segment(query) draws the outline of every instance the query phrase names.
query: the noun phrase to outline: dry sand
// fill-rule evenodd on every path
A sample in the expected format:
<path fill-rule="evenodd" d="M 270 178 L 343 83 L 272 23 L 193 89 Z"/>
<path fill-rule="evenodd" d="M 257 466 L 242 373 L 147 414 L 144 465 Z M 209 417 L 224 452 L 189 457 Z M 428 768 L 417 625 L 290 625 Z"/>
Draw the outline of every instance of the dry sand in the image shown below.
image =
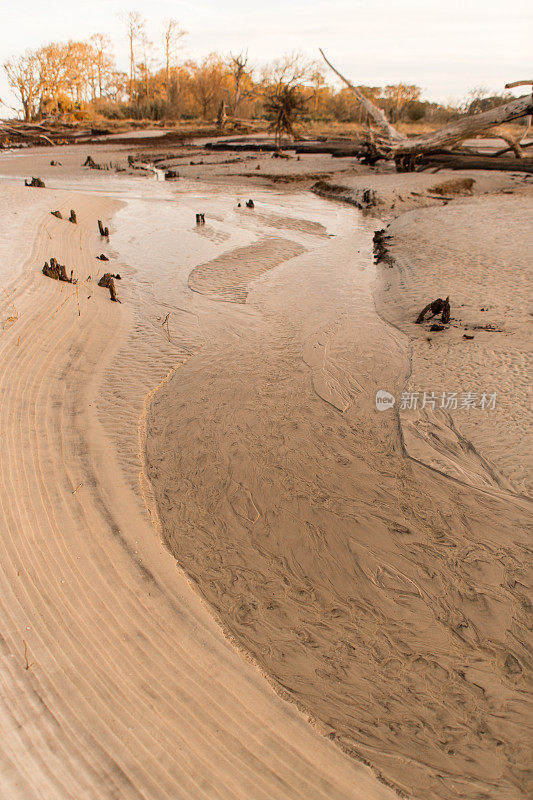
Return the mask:
<path fill-rule="evenodd" d="M 43 174 L 53 191 L 0 187 L 5 206 L 21 215 L 0 217 L 9 240 L 3 262 L 9 295 L 0 306 L 2 322 L 17 313 L 0 337 L 2 554 L 0 712 L 5 744 L 0 749 L 0 791 L 12 798 L 382 798 L 396 796 L 349 754 L 366 761 L 390 783 L 420 800 L 521 800 L 529 790 L 527 739 L 529 733 L 526 541 L 527 502 L 519 491 L 520 479 L 496 447 L 479 457 L 466 443 L 481 428 L 471 425 L 455 452 L 454 471 L 423 457 L 418 461 L 407 456 L 399 413 L 376 411 L 375 392 L 382 387 L 399 397 L 408 380 L 439 377 L 428 357 L 415 360 L 425 340 L 406 325 L 424 290 L 411 241 L 420 230 L 429 233 L 417 250 L 438 245 L 442 263 L 459 207 L 421 209 L 394 222 L 395 254 L 411 282 L 379 295 L 380 312 L 400 305 L 402 315 L 390 326 L 376 314 L 373 291 L 377 275 L 369 254 L 375 221 L 291 187 L 290 191 L 254 189 L 255 212 L 235 208 L 252 193 L 226 164 L 210 186 L 189 179 L 163 186 L 136 176 L 56 171 L 43 162 L 26 174 Z M 101 264 L 92 257 L 104 248 L 123 277 L 118 287 L 122 305 L 110 303 L 105 289 L 80 290 L 80 317 L 71 286 L 60 286 L 38 274 L 44 258 L 55 254 L 84 276 Z M 480 270 L 474 263 L 460 280 L 454 267 L 465 243 L 456 231 L 446 281 L 458 295 Z M 495 198 L 472 199 L 466 229 L 478 234 Z M 152 522 L 231 640 L 232 646 L 155 534 Z M 95 235 L 95 218 L 113 213 L 110 248 Z M 385 177 L 392 192 L 395 178 L 361 170 L 355 191 Z M 521 310 L 504 358 L 522 344 L 524 318 Z M 56 208 L 77 210 L 78 227 L 47 215 Z M 512 225 L 526 201 L 503 196 Z M 3 162 L 0 171 L 18 175 L 30 156 Z M 224 303 L 189 289 L 191 276 L 212 294 L 239 302 Z M 273 260 L 260 243 L 275 235 L 280 255 Z M 497 433 L 515 435 L 504 406 Z M 486 354 L 470 350 L 478 382 Z M 80 163 L 81 150 L 69 147 L 60 160 Z M 206 211 L 207 226 L 194 228 L 194 211 Z M 303 164 L 309 175 L 324 171 L 311 157 Z M 91 190 L 85 195 L 60 192 L 61 185 Z M 453 431 L 448 419 L 441 421 L 440 442 Z M 513 186 L 512 176 L 498 177 L 502 190 Z M 411 349 L 402 328 L 421 339 Z M 504 296 L 498 308 L 509 326 Z M 230 257 L 248 251 L 254 261 Z"/>

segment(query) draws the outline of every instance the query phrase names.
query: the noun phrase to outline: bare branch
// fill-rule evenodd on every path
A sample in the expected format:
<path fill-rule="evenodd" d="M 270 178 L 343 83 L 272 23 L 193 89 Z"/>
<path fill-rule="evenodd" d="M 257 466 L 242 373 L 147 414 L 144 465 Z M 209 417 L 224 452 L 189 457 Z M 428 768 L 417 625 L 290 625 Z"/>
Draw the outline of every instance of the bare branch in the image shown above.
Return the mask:
<path fill-rule="evenodd" d="M 355 86 L 342 75 L 331 63 L 327 58 L 320 47 L 319 50 L 326 63 L 335 73 L 348 87 L 355 95 L 364 107 L 369 115 L 382 130 L 391 141 L 401 141 L 405 139 L 405 135 L 396 130 L 388 121 L 384 112 L 375 105 Z"/>

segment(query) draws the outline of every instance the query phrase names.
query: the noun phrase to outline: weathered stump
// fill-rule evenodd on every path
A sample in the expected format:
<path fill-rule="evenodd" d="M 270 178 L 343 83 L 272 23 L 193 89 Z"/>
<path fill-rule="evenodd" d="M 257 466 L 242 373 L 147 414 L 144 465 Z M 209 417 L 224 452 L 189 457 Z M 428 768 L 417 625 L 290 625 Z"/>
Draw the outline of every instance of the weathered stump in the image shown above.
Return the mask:
<path fill-rule="evenodd" d="M 43 180 L 37 177 L 33 177 L 32 176 L 31 181 L 25 180 L 25 186 L 32 187 L 41 188 L 45 188 L 45 184 Z"/>
<path fill-rule="evenodd" d="M 66 267 L 58 262 L 56 258 L 52 257 L 50 259 L 50 265 L 46 261 L 41 272 L 52 279 L 75 284 L 78 280 L 73 278 L 73 269 L 70 273 L 70 278 L 66 273 Z"/>
<path fill-rule="evenodd" d="M 100 235 L 108 238 L 109 236 L 109 231 L 108 227 L 104 227 L 101 220 L 98 220 L 98 226 Z"/>
<path fill-rule="evenodd" d="M 448 324 L 450 320 L 450 307 L 449 296 L 445 300 L 438 298 L 424 307 L 418 316 L 415 322 L 416 324 L 420 324 L 425 321 L 426 314 L 430 313 L 430 318 L 435 316 L 441 313 L 441 322 L 444 324 Z"/>
<path fill-rule="evenodd" d="M 120 302 L 117 295 L 115 286 L 114 279 L 120 279 L 120 275 L 114 275 L 110 273 L 105 273 L 98 282 L 98 286 L 108 288 L 110 293 L 110 299 L 114 302 Z"/>

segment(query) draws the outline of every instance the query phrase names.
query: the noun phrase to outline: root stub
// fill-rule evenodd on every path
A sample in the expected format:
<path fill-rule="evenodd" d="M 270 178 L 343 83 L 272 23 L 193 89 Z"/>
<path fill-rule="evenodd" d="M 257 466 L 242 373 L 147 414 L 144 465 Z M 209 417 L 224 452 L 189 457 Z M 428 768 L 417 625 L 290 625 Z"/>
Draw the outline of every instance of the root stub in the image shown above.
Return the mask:
<path fill-rule="evenodd" d="M 394 267 L 395 261 L 388 249 L 388 243 L 392 237 L 386 234 L 386 229 L 382 229 L 375 231 L 373 239 L 373 250 L 376 264 L 381 263 L 385 263 L 390 267 Z"/>
<path fill-rule="evenodd" d="M 45 184 L 43 180 L 37 177 L 32 177 L 30 181 L 26 180 L 25 181 L 25 186 L 29 187 L 44 188 L 45 188 Z"/>
<path fill-rule="evenodd" d="M 116 290 L 114 279 L 121 279 L 121 275 L 114 275 L 110 273 L 105 273 L 98 282 L 98 286 L 108 288 L 110 293 L 110 299 L 115 302 L 120 302 L 117 295 Z"/>
<path fill-rule="evenodd" d="M 108 227 L 104 227 L 102 221 L 98 219 L 98 226 L 100 235 L 109 238 L 109 231 Z"/>
<path fill-rule="evenodd" d="M 426 314 L 430 313 L 430 318 L 435 316 L 441 313 L 441 322 L 445 325 L 449 323 L 450 319 L 450 307 L 449 296 L 445 300 L 438 298 L 424 307 L 416 319 L 416 324 L 420 324 L 425 321 Z M 437 328 L 431 328 L 433 329 L 437 330 Z M 442 328 L 438 328 L 439 331 Z"/>
<path fill-rule="evenodd" d="M 66 267 L 58 262 L 56 258 L 52 257 L 50 259 L 50 265 L 46 261 L 42 269 L 43 274 L 53 279 L 74 284 L 77 283 L 77 279 L 73 279 L 73 271 L 70 272 L 70 278 L 66 273 Z"/>

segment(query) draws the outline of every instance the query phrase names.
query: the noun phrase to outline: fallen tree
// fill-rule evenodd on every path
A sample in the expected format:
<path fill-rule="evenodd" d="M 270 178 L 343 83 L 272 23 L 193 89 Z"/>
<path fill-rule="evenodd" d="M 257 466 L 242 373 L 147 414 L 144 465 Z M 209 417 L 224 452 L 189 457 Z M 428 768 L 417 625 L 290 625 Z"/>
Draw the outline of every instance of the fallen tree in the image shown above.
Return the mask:
<path fill-rule="evenodd" d="M 462 117 L 431 133 L 409 138 L 393 126 L 387 119 L 383 110 L 379 108 L 335 68 L 320 48 L 320 53 L 328 65 L 360 101 L 378 130 L 370 129 L 366 140 L 361 143 L 361 154 L 365 156 L 368 162 L 376 161 L 381 158 L 394 159 L 399 170 L 414 170 L 416 157 L 431 153 L 444 147 L 454 145 L 468 138 L 474 137 L 494 126 L 528 116 L 533 113 L 533 94 L 525 95 L 488 111 Z M 519 156 L 521 151 L 517 148 L 514 155 Z"/>

